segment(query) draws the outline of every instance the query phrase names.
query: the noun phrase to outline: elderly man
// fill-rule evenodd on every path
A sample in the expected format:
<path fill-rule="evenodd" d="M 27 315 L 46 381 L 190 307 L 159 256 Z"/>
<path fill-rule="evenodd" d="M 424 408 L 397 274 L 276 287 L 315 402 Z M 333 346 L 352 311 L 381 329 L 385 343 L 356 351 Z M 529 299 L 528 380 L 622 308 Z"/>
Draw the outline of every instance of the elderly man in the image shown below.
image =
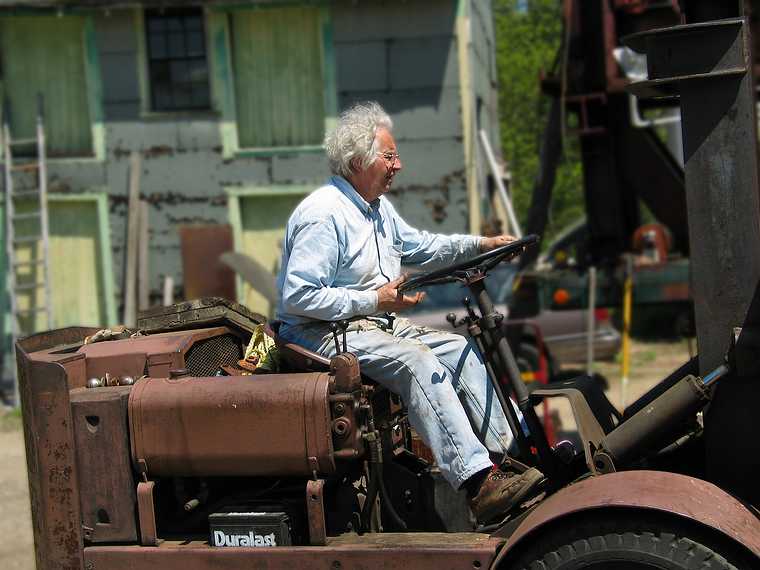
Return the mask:
<path fill-rule="evenodd" d="M 362 103 L 343 112 L 334 131 L 327 135 L 325 145 L 332 178 L 300 203 L 288 221 L 278 285 L 282 297 L 278 309 L 281 336 L 331 358 L 336 353 L 329 321 L 351 320 L 347 332 L 347 349 L 358 357 L 363 374 L 400 395 L 408 407 L 410 423 L 431 450 L 444 477 L 456 488 L 466 489 L 475 517 L 484 522 L 522 502 L 544 477 L 534 468 L 517 473 L 495 469 L 488 453 L 505 456 L 513 438 L 476 349 L 461 336 L 418 327 L 405 318 L 383 316 L 390 312 L 400 312 L 422 301 L 424 294 L 404 295 L 397 289 L 406 277 L 401 275 L 401 263 L 429 270 L 466 259 L 510 242 L 509 236 L 487 238 L 463 235 L 440 235 L 417 230 L 408 225 L 385 197 L 402 165 L 392 133 L 392 120 L 377 103 Z"/>

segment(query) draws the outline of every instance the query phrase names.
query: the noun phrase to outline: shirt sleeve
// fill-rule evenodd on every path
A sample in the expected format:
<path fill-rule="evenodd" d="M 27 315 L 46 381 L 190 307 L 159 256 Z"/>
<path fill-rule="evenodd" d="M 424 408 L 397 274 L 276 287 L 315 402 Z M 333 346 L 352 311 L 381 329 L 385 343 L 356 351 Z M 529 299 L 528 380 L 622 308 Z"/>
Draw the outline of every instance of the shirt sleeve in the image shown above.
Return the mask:
<path fill-rule="evenodd" d="M 468 259 L 480 253 L 480 243 L 482 238 L 478 236 L 455 234 L 449 235 L 432 233 L 415 229 L 405 222 L 396 212 L 388 201 L 402 252 L 402 262 L 407 265 L 415 265 L 429 271 Z"/>
<path fill-rule="evenodd" d="M 282 290 L 282 307 L 287 313 L 317 320 L 333 321 L 350 318 L 356 316 L 373 314 L 377 310 L 378 296 L 375 290 L 363 291 L 340 287 L 332 287 L 340 259 L 340 250 L 337 232 L 331 220 L 317 220 L 300 224 L 293 233 L 290 253 L 287 264 Z"/>

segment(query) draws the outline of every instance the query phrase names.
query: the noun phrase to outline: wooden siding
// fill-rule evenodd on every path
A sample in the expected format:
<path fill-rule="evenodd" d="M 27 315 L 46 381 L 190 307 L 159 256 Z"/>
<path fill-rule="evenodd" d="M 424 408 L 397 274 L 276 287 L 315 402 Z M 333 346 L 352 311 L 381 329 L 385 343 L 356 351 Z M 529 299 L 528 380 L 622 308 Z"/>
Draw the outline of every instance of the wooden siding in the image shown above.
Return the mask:
<path fill-rule="evenodd" d="M 235 12 L 231 14 L 232 58 L 235 74 L 235 92 L 237 111 L 239 144 L 241 148 L 296 146 L 321 143 L 324 132 L 325 110 L 322 56 L 322 32 L 320 24 L 320 9 L 311 7 L 290 7 L 286 8 Z"/>
<path fill-rule="evenodd" d="M 45 122 L 49 156 L 89 156 L 93 154 L 92 137 L 85 66 L 85 55 L 83 43 L 87 21 L 85 16 L 19 16 L 0 18 L 0 51 L 2 55 L 3 91 L 9 105 L 12 136 L 16 138 L 33 138 L 37 111 L 36 93 L 42 93 L 45 103 Z"/>

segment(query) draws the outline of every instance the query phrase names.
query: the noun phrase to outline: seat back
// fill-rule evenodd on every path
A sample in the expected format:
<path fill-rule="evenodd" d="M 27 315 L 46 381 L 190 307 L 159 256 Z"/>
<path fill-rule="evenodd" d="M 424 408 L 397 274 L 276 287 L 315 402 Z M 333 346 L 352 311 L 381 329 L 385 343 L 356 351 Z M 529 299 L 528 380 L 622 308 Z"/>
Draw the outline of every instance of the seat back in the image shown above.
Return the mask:
<path fill-rule="evenodd" d="M 265 332 L 274 339 L 280 356 L 289 368 L 295 371 L 310 372 L 325 372 L 330 370 L 330 360 L 319 354 L 309 350 L 299 345 L 283 340 L 277 333 L 280 323 L 279 321 L 270 321 L 265 324 Z"/>

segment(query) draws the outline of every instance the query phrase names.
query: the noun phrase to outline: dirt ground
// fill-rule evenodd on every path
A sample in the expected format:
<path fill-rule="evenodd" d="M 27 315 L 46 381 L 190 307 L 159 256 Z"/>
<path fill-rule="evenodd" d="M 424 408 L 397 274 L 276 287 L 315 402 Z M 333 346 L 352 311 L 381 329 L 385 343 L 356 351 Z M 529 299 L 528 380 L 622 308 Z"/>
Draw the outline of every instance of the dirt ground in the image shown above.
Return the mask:
<path fill-rule="evenodd" d="M 0 506 L 0 568 L 7 570 L 26 570 L 35 568 L 25 457 L 22 431 L 18 417 L 0 417 Z"/>
<path fill-rule="evenodd" d="M 30 570 L 35 568 L 23 439 L 19 418 L 5 415 L 0 410 L 0 506 L 0 567 L 4 570 Z M 687 360 L 689 356 L 687 343 L 683 341 L 670 343 L 632 343 L 630 380 L 626 399 L 629 404 L 655 383 Z M 596 363 L 595 371 L 605 376 L 609 383 L 608 397 L 616 406 L 621 407 L 620 362 Z M 567 428 L 571 423 L 569 409 L 558 405 L 558 411 Z"/>

